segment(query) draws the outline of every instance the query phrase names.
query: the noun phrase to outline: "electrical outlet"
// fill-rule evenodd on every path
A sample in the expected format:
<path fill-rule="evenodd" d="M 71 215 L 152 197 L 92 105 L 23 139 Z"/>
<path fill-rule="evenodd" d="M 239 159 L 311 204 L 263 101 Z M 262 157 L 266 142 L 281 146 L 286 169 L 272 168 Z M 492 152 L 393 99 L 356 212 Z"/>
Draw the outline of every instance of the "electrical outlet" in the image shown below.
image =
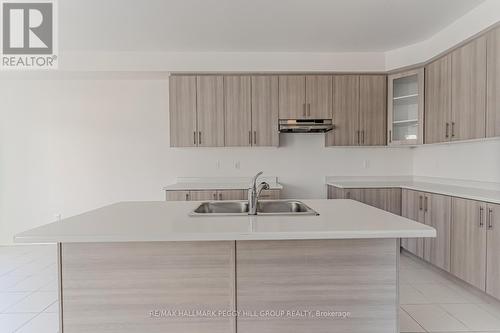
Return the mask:
<path fill-rule="evenodd" d="M 221 164 L 220 160 L 217 160 L 216 163 L 216 169 L 220 169 L 221 168 Z"/>
<path fill-rule="evenodd" d="M 368 160 L 364 160 L 363 163 L 363 168 L 367 169 L 368 168 L 370 167 L 370 161 Z"/>
<path fill-rule="evenodd" d="M 240 161 L 235 161 L 234 164 L 234 168 L 236 169 L 240 169 Z"/>

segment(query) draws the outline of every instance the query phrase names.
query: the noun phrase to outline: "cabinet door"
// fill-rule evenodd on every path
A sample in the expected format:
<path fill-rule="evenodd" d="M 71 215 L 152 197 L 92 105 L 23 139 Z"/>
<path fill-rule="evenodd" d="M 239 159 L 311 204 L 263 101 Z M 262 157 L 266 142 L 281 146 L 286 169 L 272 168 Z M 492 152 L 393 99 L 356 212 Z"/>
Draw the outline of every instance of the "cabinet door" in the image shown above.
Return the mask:
<path fill-rule="evenodd" d="M 325 146 L 349 146 L 358 145 L 360 136 L 359 129 L 359 76 L 353 75 L 335 75 L 332 77 L 333 93 L 333 105 L 332 116 L 334 127 L 333 131 L 328 132 L 325 137 Z"/>
<path fill-rule="evenodd" d="M 458 49 L 452 53 L 452 111 L 451 136 L 452 140 L 460 140 L 480 138 L 485 137 L 486 97 L 486 37 L 483 36 Z"/>
<path fill-rule="evenodd" d="M 196 112 L 196 76 L 171 76 L 169 80 L 169 106 L 170 128 L 170 147 L 191 147 L 197 145 Z"/>
<path fill-rule="evenodd" d="M 166 191 L 166 201 L 189 201 L 190 199 L 190 195 L 189 191 L 180 191 L 174 190 L 170 191 Z"/>
<path fill-rule="evenodd" d="M 195 191 L 190 191 L 190 200 L 195 201 L 215 200 L 218 200 L 217 191 L 213 190 L 193 190 Z"/>
<path fill-rule="evenodd" d="M 286 75 L 282 76 L 279 76 L 279 119 L 302 119 L 306 118 L 305 86 L 305 76 L 301 75 Z"/>
<path fill-rule="evenodd" d="M 433 143 L 450 141 L 450 132 L 449 123 L 451 116 L 451 56 L 448 55 L 431 63 L 426 67 L 425 78 L 425 108 L 424 129 L 425 143 Z"/>
<path fill-rule="evenodd" d="M 360 75 L 359 102 L 359 128 L 361 132 L 360 144 L 368 146 L 375 145 L 386 145 L 387 107 L 387 77 L 384 75 Z"/>
<path fill-rule="evenodd" d="M 307 108 L 306 112 L 307 118 L 314 119 L 332 119 L 332 77 L 325 75 L 316 75 L 314 76 L 306 76 L 306 103 Z"/>
<path fill-rule="evenodd" d="M 225 115 L 224 119 L 225 127 L 225 146 L 251 146 L 252 142 L 251 115 L 251 78 L 248 76 L 224 76 L 224 101 Z"/>
<path fill-rule="evenodd" d="M 364 193 L 363 189 L 357 188 L 348 188 L 344 189 L 344 199 L 349 199 L 361 202 L 363 202 L 364 198 Z"/>
<path fill-rule="evenodd" d="M 486 136 L 491 137 L 500 136 L 500 28 L 498 28 L 488 33 L 487 38 L 487 104 L 486 127 Z"/>
<path fill-rule="evenodd" d="M 500 205 L 496 204 L 487 204 L 487 229 L 488 227 L 487 236 L 487 269 L 486 292 L 494 297 L 500 299 L 500 222 Z"/>
<path fill-rule="evenodd" d="M 411 190 L 403 189 L 402 192 L 402 216 L 420 223 L 424 223 L 423 204 L 423 194 L 420 192 Z M 403 239 L 402 242 L 403 248 L 417 256 L 423 259 L 424 251 L 424 238 L 410 238 L 408 239 Z"/>
<path fill-rule="evenodd" d="M 401 189 L 397 188 L 368 188 L 363 190 L 362 202 L 366 204 L 370 205 L 397 215 L 401 215 Z"/>
<path fill-rule="evenodd" d="M 279 146 L 278 117 L 278 76 L 252 76 L 252 98 L 251 102 L 252 114 L 252 146 Z"/>
<path fill-rule="evenodd" d="M 345 197 L 344 189 L 336 187 L 331 185 L 327 185 L 327 198 L 330 199 L 344 199 Z"/>
<path fill-rule="evenodd" d="M 452 274 L 482 290 L 485 290 L 486 268 L 486 228 L 485 223 L 486 205 L 481 202 L 454 197 L 452 200 L 452 218 L 451 257 L 451 270 Z"/>
<path fill-rule="evenodd" d="M 197 118 L 198 140 L 198 146 L 208 147 L 211 146 L 224 146 L 224 120 L 223 97 L 223 76 L 216 76 L 208 75 L 206 76 L 197 76 L 197 95 L 196 99 L 197 103 Z"/>
<path fill-rule="evenodd" d="M 243 200 L 247 198 L 246 193 L 248 193 L 244 190 L 219 190 L 218 193 L 218 200 Z"/>
<path fill-rule="evenodd" d="M 442 195 L 426 193 L 424 199 L 425 224 L 426 224 L 435 228 L 437 232 L 436 238 L 424 238 L 424 259 L 438 267 L 450 272 L 451 234 L 451 197 Z"/>

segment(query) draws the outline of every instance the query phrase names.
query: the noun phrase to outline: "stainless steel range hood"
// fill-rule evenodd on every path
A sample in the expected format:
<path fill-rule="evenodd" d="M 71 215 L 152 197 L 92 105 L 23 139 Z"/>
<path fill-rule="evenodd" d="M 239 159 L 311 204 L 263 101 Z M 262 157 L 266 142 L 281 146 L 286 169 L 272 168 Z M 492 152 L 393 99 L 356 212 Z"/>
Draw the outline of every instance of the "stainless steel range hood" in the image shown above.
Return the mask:
<path fill-rule="evenodd" d="M 333 129 L 333 124 L 332 119 L 279 119 L 279 132 L 284 133 L 322 133 L 327 132 Z"/>

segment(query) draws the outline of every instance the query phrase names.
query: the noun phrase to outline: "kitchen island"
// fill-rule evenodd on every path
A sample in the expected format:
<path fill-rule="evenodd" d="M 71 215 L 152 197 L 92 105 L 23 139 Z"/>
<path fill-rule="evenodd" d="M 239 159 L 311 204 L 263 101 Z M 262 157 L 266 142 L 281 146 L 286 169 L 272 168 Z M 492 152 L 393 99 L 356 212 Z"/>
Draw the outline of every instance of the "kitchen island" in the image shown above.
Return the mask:
<path fill-rule="evenodd" d="M 201 203 L 197 202 L 124 202 L 111 205 L 18 234 L 15 242 L 58 243 L 61 333 L 98 332 L 265 332 L 398 332 L 398 286 L 399 238 L 435 237 L 436 233 L 433 228 L 351 200 L 303 200 L 306 204 L 318 212 L 319 216 L 190 216 L 190 212 Z"/>

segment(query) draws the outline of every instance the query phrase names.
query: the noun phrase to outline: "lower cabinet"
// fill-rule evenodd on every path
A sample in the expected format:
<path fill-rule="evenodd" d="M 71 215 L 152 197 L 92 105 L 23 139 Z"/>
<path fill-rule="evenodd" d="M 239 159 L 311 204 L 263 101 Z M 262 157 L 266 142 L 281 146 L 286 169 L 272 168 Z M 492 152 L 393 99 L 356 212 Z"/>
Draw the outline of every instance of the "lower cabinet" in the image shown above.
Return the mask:
<path fill-rule="evenodd" d="M 362 202 L 371 206 L 393 213 L 397 215 L 401 215 L 401 188 L 395 188 L 341 188 L 330 185 L 328 185 L 328 199 L 350 199 Z"/>
<path fill-rule="evenodd" d="M 411 190 L 403 189 L 402 192 L 402 216 L 415 221 L 422 223 L 424 223 L 423 196 L 421 192 Z M 411 238 L 407 239 L 401 239 L 401 246 L 408 251 L 413 254 L 421 258 L 425 257 L 424 256 L 424 238 Z"/>
<path fill-rule="evenodd" d="M 487 227 L 486 223 L 487 207 L 486 203 L 477 201 L 459 198 L 453 198 L 452 203 L 453 220 L 452 225 L 452 255 L 451 270 L 454 275 L 480 289 L 485 291 L 486 283 Z"/>
<path fill-rule="evenodd" d="M 216 200 L 246 200 L 248 197 L 247 190 L 191 190 L 187 191 L 183 190 L 166 190 L 166 201 L 193 201 Z M 268 190 L 263 190 L 258 198 L 265 200 L 269 200 L 280 199 L 280 194 L 281 190 L 277 189 L 272 189 Z"/>
<path fill-rule="evenodd" d="M 500 226 L 500 205 L 496 204 L 487 204 L 487 219 L 486 217 L 487 224 L 487 263 L 486 292 L 492 296 L 500 299 Z"/>

